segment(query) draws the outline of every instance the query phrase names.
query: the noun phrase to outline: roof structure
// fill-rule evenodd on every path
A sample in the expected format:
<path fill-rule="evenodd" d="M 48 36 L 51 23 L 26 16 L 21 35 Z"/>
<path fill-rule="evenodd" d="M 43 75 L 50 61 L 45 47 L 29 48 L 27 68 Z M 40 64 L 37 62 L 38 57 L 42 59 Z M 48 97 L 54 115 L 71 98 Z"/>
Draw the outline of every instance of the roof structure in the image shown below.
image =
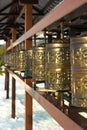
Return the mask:
<path fill-rule="evenodd" d="M 59 2 L 63 2 L 63 0 L 32 0 L 0 0 L 0 39 L 4 39 L 5 40 L 7 36 L 11 37 L 11 28 L 16 28 L 17 36 L 18 39 L 24 32 L 25 21 L 24 8 L 23 4 L 26 3 L 32 3 L 32 8 L 33 6 L 32 13 L 32 20 L 33 26 L 36 23 L 48 13 L 53 9 L 61 3 Z M 66 31 L 67 27 L 72 27 L 79 28 L 81 31 L 82 29 L 86 30 L 87 26 L 87 18 L 86 20 L 87 12 L 87 5 L 85 4 L 76 11 L 72 13 L 67 16 L 66 16 L 62 19 L 65 23 L 66 29 L 65 29 Z M 60 21 L 59 21 L 55 23 L 49 28 L 48 26 L 48 30 L 55 31 L 53 30 L 58 30 Z M 81 26 L 82 24 L 82 28 Z"/>

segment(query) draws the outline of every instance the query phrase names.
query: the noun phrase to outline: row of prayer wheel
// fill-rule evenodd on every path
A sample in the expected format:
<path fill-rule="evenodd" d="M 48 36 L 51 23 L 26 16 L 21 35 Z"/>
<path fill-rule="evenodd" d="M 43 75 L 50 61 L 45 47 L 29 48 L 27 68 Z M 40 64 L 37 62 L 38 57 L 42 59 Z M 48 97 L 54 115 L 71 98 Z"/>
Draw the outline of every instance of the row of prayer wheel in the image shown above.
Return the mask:
<path fill-rule="evenodd" d="M 81 107 L 87 107 L 87 37 L 80 37 L 78 38 L 71 38 L 70 42 L 64 39 L 58 41 L 53 43 L 49 43 L 44 47 L 33 47 L 32 49 L 25 51 L 19 51 L 15 53 L 8 54 L 6 63 L 11 68 L 15 70 L 24 71 L 26 76 L 31 77 L 32 77 L 33 80 L 38 81 L 45 81 L 46 90 L 47 89 L 49 89 L 59 91 L 71 91 L 72 95 L 71 104 L 72 106 Z"/>

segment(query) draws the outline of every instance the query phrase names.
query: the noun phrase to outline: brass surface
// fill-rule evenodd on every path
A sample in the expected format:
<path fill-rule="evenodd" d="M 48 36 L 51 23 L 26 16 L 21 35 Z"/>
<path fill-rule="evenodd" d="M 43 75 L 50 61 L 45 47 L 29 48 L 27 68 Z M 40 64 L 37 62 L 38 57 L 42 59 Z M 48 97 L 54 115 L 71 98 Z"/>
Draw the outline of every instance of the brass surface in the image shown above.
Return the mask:
<path fill-rule="evenodd" d="M 17 58 L 18 64 L 17 65 L 18 71 L 25 71 L 25 51 L 19 51 L 18 54 L 18 60 Z"/>
<path fill-rule="evenodd" d="M 32 77 L 32 49 L 30 49 L 26 51 L 25 54 L 25 63 L 26 61 L 25 66 L 25 76 L 28 77 Z"/>
<path fill-rule="evenodd" d="M 70 90 L 70 50 L 69 45 L 66 41 L 65 43 L 61 40 L 59 41 L 57 42 L 59 43 L 51 43 L 46 45 L 46 88 L 51 89 L 58 90 L 56 91 L 61 90 Z"/>
<path fill-rule="evenodd" d="M 32 66 L 32 78 L 37 81 L 44 81 L 45 79 L 45 47 L 33 47 L 33 53 Z"/>
<path fill-rule="evenodd" d="M 87 107 L 87 37 L 81 37 L 77 38 L 72 38 L 71 41 L 70 45 L 71 57 L 71 72 L 72 74 L 71 79 L 71 83 L 72 99 L 72 105 L 78 107 Z"/>

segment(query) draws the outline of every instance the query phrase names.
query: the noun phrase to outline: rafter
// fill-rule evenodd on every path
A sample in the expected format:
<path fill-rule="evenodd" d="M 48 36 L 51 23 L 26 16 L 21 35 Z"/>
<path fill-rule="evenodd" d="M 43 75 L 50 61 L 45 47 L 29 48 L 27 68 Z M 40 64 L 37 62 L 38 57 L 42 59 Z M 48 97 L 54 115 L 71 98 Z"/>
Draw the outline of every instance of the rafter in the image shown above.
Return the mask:
<path fill-rule="evenodd" d="M 18 2 L 16 1 L 14 1 L 12 2 L 7 5 L 2 9 L 1 8 L 0 13 L 10 7 L 14 4 Z"/>

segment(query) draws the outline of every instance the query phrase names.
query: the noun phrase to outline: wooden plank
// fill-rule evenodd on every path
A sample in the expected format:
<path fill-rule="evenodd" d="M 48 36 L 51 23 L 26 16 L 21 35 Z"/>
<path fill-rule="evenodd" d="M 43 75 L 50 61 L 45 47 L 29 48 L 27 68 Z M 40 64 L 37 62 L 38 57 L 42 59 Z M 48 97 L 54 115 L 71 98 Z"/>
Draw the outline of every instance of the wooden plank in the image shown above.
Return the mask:
<path fill-rule="evenodd" d="M 18 39 L 14 42 L 14 46 L 18 45 L 18 44 L 32 36 L 37 33 L 44 29 L 48 26 L 57 21 L 58 20 L 59 20 L 70 13 L 74 11 L 74 10 L 87 3 L 87 0 L 79 0 L 81 1 L 77 0 L 67 0 L 63 1 L 60 5 L 55 8 L 53 9 L 55 10 L 53 10 L 42 19 L 37 23 L 30 29 Z M 12 48 L 12 44 L 11 46 L 6 50 L 10 50 Z"/>

